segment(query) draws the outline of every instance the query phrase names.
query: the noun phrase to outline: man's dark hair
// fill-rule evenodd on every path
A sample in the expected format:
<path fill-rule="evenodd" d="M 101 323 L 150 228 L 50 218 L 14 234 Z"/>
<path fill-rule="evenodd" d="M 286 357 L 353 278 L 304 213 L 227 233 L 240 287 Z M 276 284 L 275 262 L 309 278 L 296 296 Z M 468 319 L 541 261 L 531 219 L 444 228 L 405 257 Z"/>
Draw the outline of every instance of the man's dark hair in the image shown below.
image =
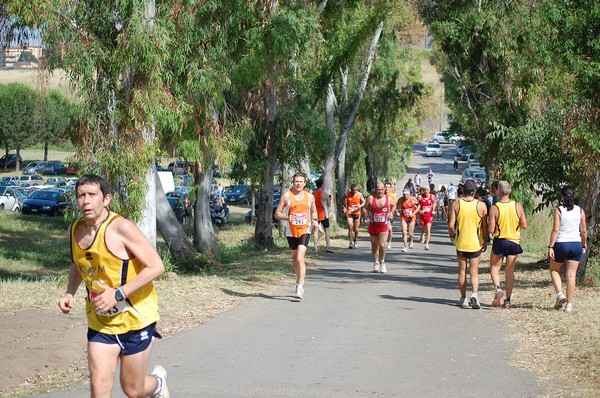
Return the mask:
<path fill-rule="evenodd" d="M 99 186 L 101 191 L 104 196 L 111 193 L 111 187 L 108 181 L 104 178 L 98 175 L 92 174 L 86 174 L 79 178 L 76 183 L 75 188 L 75 193 L 80 186 L 88 184 L 95 184 Z"/>
<path fill-rule="evenodd" d="M 323 185 L 323 180 L 324 179 L 320 178 L 315 181 L 315 184 L 318 189 L 319 188 Z"/>

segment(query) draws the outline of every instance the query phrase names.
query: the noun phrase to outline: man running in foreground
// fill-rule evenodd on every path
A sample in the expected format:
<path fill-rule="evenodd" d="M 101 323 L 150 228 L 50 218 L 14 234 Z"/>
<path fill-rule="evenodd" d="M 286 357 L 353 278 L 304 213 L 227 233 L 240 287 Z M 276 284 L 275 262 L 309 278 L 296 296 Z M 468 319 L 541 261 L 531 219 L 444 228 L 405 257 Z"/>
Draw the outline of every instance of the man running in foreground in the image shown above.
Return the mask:
<path fill-rule="evenodd" d="M 120 377 L 122 390 L 128 397 L 146 397 L 169 398 L 165 369 L 157 364 L 150 375 L 145 374 L 151 353 L 152 340 L 161 336 L 156 332 L 156 323 L 159 318 L 157 298 L 153 281 L 164 272 L 164 264 L 155 249 L 133 222 L 107 209 L 111 202 L 110 185 L 104 178 L 96 175 L 84 175 L 76 183 L 76 203 L 83 216 L 72 224 L 69 230 L 72 257 L 67 292 L 59 301 L 59 307 L 65 315 L 72 310 L 76 291 L 83 280 L 86 290 L 86 310 L 88 322 L 88 358 L 92 398 L 111 398 L 115 371 L 120 360 Z"/>
<path fill-rule="evenodd" d="M 312 228 L 318 228 L 318 216 L 313 194 L 305 191 L 306 181 L 306 177 L 301 173 L 297 173 L 293 176 L 292 185 L 292 189 L 283 194 L 276 210 L 275 217 L 280 220 L 284 221 L 284 228 L 292 256 L 293 264 L 293 268 L 296 275 L 295 297 L 299 299 L 303 299 L 304 293 L 304 283 L 306 271 L 305 259 L 305 255 L 310 238 Z"/>

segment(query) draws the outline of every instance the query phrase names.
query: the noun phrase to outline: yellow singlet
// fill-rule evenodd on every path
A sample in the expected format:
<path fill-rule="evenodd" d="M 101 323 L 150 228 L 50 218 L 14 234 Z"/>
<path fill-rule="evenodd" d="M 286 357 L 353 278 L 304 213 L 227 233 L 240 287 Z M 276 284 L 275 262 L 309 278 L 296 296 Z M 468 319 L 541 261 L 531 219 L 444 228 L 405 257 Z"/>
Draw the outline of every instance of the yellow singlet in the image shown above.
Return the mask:
<path fill-rule="evenodd" d="M 145 266 L 137 259 L 121 259 L 112 254 L 108 249 L 105 243 L 105 234 L 107 226 L 116 218 L 123 217 L 111 211 L 107 220 L 99 228 L 93 243 L 89 248 L 80 248 L 75 239 L 75 231 L 78 225 L 83 222 L 82 218 L 73 223 L 70 236 L 72 260 L 80 272 L 87 291 L 86 308 L 89 328 L 107 334 L 120 334 L 135 330 L 139 330 L 159 320 L 157 296 L 152 282 L 130 294 L 126 300 L 120 302 L 107 313 L 97 314 L 90 300 L 101 291 L 98 286 L 99 283 L 115 288 L 125 284 L 139 274 Z"/>
<path fill-rule="evenodd" d="M 465 201 L 464 199 L 459 199 L 459 211 L 457 217 L 458 228 L 457 229 L 456 250 L 471 253 L 476 252 L 481 250 L 483 246 L 482 228 L 481 227 L 482 220 L 477 210 L 478 200 Z"/>
<path fill-rule="evenodd" d="M 512 200 L 508 202 L 498 202 L 494 205 L 498 208 L 498 217 L 496 223 L 496 228 L 494 233 L 494 237 L 508 240 L 516 243 L 520 243 L 520 226 L 519 228 L 520 221 L 515 201 Z"/>

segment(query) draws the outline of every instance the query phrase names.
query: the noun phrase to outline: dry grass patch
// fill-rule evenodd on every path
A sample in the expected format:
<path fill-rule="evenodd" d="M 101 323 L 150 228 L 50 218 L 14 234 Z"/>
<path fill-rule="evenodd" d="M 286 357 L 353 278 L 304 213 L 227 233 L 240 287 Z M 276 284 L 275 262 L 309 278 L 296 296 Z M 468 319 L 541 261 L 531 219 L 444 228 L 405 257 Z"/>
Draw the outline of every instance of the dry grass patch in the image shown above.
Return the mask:
<path fill-rule="evenodd" d="M 548 391 L 548 397 L 575 397 L 590 398 L 599 396 L 600 386 L 600 325 L 597 321 L 600 315 L 599 301 L 600 293 L 597 288 L 578 287 L 575 293 L 574 304 L 574 311 L 570 313 L 554 310 L 555 296 L 548 269 L 548 261 L 530 262 L 519 262 L 516 274 L 516 284 L 513 296 L 517 306 L 512 311 L 497 311 L 507 322 L 512 332 L 507 338 L 517 343 L 517 349 L 513 357 L 514 362 L 519 368 L 539 374 L 543 385 Z"/>

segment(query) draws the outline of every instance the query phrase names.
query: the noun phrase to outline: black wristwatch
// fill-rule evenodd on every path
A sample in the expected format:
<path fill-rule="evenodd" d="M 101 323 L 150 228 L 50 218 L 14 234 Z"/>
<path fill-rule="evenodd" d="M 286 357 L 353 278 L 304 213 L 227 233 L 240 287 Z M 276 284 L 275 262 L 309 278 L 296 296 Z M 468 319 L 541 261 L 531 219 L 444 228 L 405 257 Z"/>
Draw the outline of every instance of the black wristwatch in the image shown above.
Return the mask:
<path fill-rule="evenodd" d="M 119 302 L 123 301 L 127 298 L 126 297 L 123 292 L 121 288 L 122 287 L 117 287 L 115 291 L 115 299 Z"/>

